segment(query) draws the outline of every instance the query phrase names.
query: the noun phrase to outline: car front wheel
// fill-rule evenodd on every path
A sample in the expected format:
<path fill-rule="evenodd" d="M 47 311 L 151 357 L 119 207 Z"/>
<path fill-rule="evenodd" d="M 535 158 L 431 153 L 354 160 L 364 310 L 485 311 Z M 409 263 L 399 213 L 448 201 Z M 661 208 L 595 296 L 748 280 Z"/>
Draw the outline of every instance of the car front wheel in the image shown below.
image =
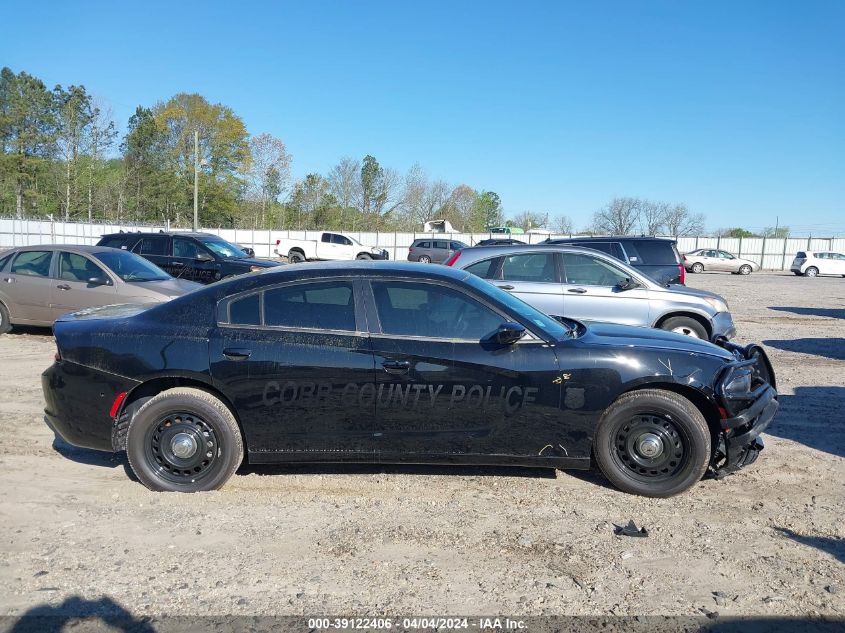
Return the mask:
<path fill-rule="evenodd" d="M 740 275 L 747 275 L 751 274 L 753 268 L 749 265 L 744 265 L 740 267 L 738 271 Z"/>
<path fill-rule="evenodd" d="M 619 489 L 630 493 L 652 497 L 667 497 L 684 492 L 701 480 L 711 459 L 711 434 L 702 413 L 687 399 L 675 393 L 659 389 L 644 389 L 625 394 L 615 401 L 605 412 L 597 427 L 593 450 L 596 461 L 603 474 Z"/>
<path fill-rule="evenodd" d="M 227 406 L 213 395 L 195 388 L 173 388 L 160 393 L 144 403 L 130 422 L 127 433 L 126 448 L 129 464 L 140 481 L 151 490 L 162 491 L 195 492 L 220 489 L 229 479 L 243 461 L 243 442 L 236 420 Z"/>
<path fill-rule="evenodd" d="M 671 317 L 662 323 L 660 327 L 665 330 L 705 340 L 709 338 L 706 330 L 700 322 L 692 318 L 686 317 Z"/>

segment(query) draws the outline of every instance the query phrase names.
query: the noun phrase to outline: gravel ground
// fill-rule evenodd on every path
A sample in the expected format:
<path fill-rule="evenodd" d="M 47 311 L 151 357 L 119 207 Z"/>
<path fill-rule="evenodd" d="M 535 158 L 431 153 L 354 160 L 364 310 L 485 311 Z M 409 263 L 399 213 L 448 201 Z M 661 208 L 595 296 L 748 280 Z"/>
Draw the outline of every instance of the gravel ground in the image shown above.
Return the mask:
<path fill-rule="evenodd" d="M 0 614 L 19 615 L 39 606 L 94 604 L 107 611 L 119 605 L 138 617 L 168 614 L 505 614 L 686 615 L 845 616 L 845 412 L 845 279 L 809 279 L 762 273 L 746 277 L 717 274 L 690 275 L 689 284 L 723 293 L 733 309 L 741 342 L 762 341 L 773 360 L 782 394 L 782 408 L 765 439 L 767 447 L 756 464 L 723 481 L 703 481 L 687 494 L 667 500 L 639 498 L 615 491 L 596 473 L 570 473 L 533 469 L 435 467 L 244 467 L 222 491 L 192 495 L 154 494 L 130 479 L 124 457 L 76 449 L 57 441 L 43 423 L 40 372 L 51 363 L 54 345 L 48 331 L 32 330 L 0 336 L 0 381 L 4 394 L 0 407 Z M 651 532 L 647 539 L 615 538 L 613 526 L 633 519 Z"/>

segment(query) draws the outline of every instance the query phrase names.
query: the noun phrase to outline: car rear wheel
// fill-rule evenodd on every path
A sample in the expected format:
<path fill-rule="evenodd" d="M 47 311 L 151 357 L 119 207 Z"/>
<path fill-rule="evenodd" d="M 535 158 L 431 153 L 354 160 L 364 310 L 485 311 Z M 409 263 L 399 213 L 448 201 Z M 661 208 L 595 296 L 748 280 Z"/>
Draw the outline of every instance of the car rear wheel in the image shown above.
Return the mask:
<path fill-rule="evenodd" d="M 738 271 L 740 275 L 747 275 L 751 274 L 752 270 L 751 266 L 746 264 L 741 266 Z"/>
<path fill-rule="evenodd" d="M 693 264 L 691 268 L 691 272 L 696 273 L 702 273 L 704 270 L 704 265 L 699 262 Z"/>
<path fill-rule="evenodd" d="M 195 492 L 220 489 L 229 479 L 243 461 L 243 442 L 236 420 L 227 406 L 213 395 L 195 388 L 173 388 L 160 393 L 146 402 L 134 416 L 127 431 L 126 446 L 128 461 L 134 473 L 145 486 L 156 491 Z"/>
<path fill-rule="evenodd" d="M 371 260 L 372 256 L 370 254 L 366 253 L 361 253 L 356 256 L 356 259 L 361 260 Z"/>
<path fill-rule="evenodd" d="M 301 263 L 306 261 L 304 254 L 299 251 L 290 251 L 288 255 L 288 261 L 293 264 L 297 263 Z"/>
<path fill-rule="evenodd" d="M 0 335 L 11 331 L 12 327 L 10 320 L 10 316 L 8 311 L 4 304 L 0 302 Z"/>
<path fill-rule="evenodd" d="M 431 263 L 431 259 L 428 255 L 423 255 L 419 257 L 418 261 L 421 263 L 427 263 L 425 264 Z"/>
<path fill-rule="evenodd" d="M 709 338 L 706 329 L 701 323 L 694 319 L 689 317 L 672 317 L 663 322 L 660 327 L 662 329 L 705 340 Z"/>
<path fill-rule="evenodd" d="M 805 270 L 804 275 L 808 277 L 814 277 L 818 276 L 819 272 L 818 268 L 812 266 L 810 267 L 809 267 Z"/>
<path fill-rule="evenodd" d="M 625 492 L 652 497 L 668 497 L 685 491 L 702 479 L 711 458 L 711 434 L 702 413 L 687 399 L 675 393 L 658 389 L 647 389 L 624 394 L 606 410 L 597 427 L 594 442 L 594 456 L 603 474 L 617 487 Z"/>

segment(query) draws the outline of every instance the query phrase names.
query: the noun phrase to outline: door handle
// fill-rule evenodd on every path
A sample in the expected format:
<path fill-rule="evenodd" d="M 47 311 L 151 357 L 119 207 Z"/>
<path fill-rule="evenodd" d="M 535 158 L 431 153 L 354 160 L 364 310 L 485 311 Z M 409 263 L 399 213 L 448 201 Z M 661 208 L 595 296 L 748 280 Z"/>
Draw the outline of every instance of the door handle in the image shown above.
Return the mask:
<path fill-rule="evenodd" d="M 223 351 L 223 356 L 230 360 L 237 361 L 245 360 L 251 356 L 251 350 L 243 348 L 225 348 Z"/>
<path fill-rule="evenodd" d="M 170 261 L 171 265 L 180 266 L 184 265 L 184 263 L 180 261 Z"/>
<path fill-rule="evenodd" d="M 397 361 L 387 360 L 382 363 L 382 365 L 385 371 L 390 374 L 399 375 L 408 373 L 410 369 L 411 363 L 408 361 Z"/>
<path fill-rule="evenodd" d="M 4 280 L 7 283 L 15 283 L 15 279 L 10 277 L 4 278 Z"/>
<path fill-rule="evenodd" d="M 502 286 L 497 286 L 501 289 L 506 290 L 510 290 L 514 289 L 514 286 L 510 285 L 500 285 Z"/>
<path fill-rule="evenodd" d="M 61 290 L 70 290 L 71 288 L 69 285 L 65 284 L 60 284 L 56 286 L 56 287 Z"/>
<path fill-rule="evenodd" d="M 588 291 L 582 288 L 574 288 L 572 289 L 568 289 L 567 292 L 579 294 L 584 294 Z"/>

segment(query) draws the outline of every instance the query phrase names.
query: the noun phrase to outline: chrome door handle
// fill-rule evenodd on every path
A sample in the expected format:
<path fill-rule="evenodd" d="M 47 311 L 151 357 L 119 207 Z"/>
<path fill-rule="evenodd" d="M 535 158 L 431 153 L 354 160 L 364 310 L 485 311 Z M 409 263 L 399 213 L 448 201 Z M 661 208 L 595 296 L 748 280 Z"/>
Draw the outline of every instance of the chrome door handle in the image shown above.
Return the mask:
<path fill-rule="evenodd" d="M 501 289 L 506 290 L 510 290 L 514 289 L 514 286 L 510 285 L 500 285 L 502 286 L 497 286 Z"/>
<path fill-rule="evenodd" d="M 15 283 L 15 279 L 13 278 L 8 277 L 3 280 L 7 283 Z"/>
<path fill-rule="evenodd" d="M 56 287 L 61 290 L 70 290 L 71 288 L 69 285 L 65 284 L 60 284 L 56 286 Z"/>
<path fill-rule="evenodd" d="M 409 361 L 395 361 L 387 360 L 382 363 L 382 365 L 385 371 L 390 374 L 400 375 L 408 373 L 411 365 Z"/>
<path fill-rule="evenodd" d="M 184 263 L 180 261 L 170 261 L 171 265 L 181 266 L 185 264 Z"/>
<path fill-rule="evenodd" d="M 583 294 L 587 292 L 588 291 L 582 288 L 575 288 L 573 289 L 568 289 L 567 292 L 579 294 Z"/>
<path fill-rule="evenodd" d="M 223 350 L 223 354 L 227 359 L 235 361 L 240 361 L 245 360 L 251 356 L 251 350 L 243 348 L 226 348 Z"/>

